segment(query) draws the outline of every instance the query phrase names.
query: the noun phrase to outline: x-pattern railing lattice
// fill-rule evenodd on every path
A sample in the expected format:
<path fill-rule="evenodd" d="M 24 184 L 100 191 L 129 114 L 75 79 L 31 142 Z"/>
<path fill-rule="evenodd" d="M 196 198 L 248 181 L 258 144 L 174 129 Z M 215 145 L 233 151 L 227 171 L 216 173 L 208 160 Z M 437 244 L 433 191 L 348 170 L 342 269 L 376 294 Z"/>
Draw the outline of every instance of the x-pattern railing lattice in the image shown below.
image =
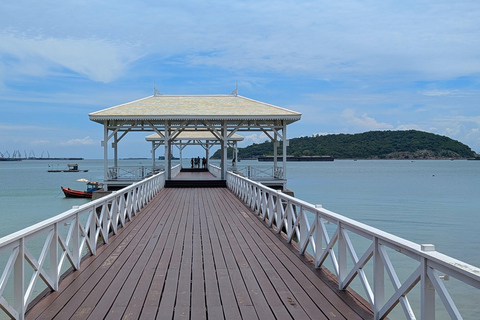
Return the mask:
<path fill-rule="evenodd" d="M 421 319 L 435 319 L 435 294 L 438 295 L 450 317 L 454 319 L 463 319 L 442 280 L 444 274 L 455 278 L 475 288 L 480 289 L 480 269 L 437 252 L 432 245 L 419 245 L 337 214 L 323 208 L 319 208 L 240 176 L 229 172 L 227 176 L 227 186 L 270 227 L 275 226 L 276 232 L 285 232 L 289 243 L 296 238 L 299 246 L 299 253 L 304 254 L 309 247 L 317 268 L 326 267 L 325 262 L 330 257 L 332 271 L 337 275 L 339 289 L 344 290 L 358 277 L 372 308 L 375 319 L 384 319 L 399 303 L 407 319 L 417 319 L 406 295 L 420 283 Z M 419 266 L 401 283 L 386 248 L 392 249 L 416 261 Z M 372 242 L 359 258 L 349 234 L 354 234 Z M 368 263 L 373 264 L 373 281 L 369 281 L 364 270 Z M 387 298 L 385 279 L 386 272 L 394 293 Z M 327 230 L 327 224 L 335 230 Z"/>
<path fill-rule="evenodd" d="M 92 255 L 96 253 L 97 243 L 107 244 L 111 233 L 116 234 L 118 229 L 124 227 L 127 221 L 131 220 L 164 186 L 165 178 L 164 173 L 160 173 L 109 195 L 81 206 L 74 208 L 52 218 L 0 239 L 0 253 L 6 253 L 8 257 L 0 277 L 0 309 L 9 317 L 15 319 L 23 319 L 28 304 L 34 297 L 34 291 L 40 279 L 50 290 L 57 290 L 62 272 L 69 267 L 77 270 L 81 268 L 81 258 L 86 255 Z M 25 243 L 32 241 L 38 243 L 40 236 L 45 238 L 38 257 L 34 256 Z M 4 295 L 9 280 L 13 280 L 13 297 Z M 68 225 L 67 234 L 62 234 L 59 229 Z M 31 278 L 27 284 L 26 277 L 32 272 Z M 47 262 L 49 269 L 45 269 Z"/>
<path fill-rule="evenodd" d="M 108 167 L 107 178 L 110 180 L 117 180 L 115 179 L 124 180 L 131 180 L 131 179 L 135 180 L 142 179 L 146 177 L 164 170 L 164 166 L 156 166 L 152 168 L 152 166 L 142 166 L 138 167 L 134 166 L 124 166 L 120 167 Z"/>

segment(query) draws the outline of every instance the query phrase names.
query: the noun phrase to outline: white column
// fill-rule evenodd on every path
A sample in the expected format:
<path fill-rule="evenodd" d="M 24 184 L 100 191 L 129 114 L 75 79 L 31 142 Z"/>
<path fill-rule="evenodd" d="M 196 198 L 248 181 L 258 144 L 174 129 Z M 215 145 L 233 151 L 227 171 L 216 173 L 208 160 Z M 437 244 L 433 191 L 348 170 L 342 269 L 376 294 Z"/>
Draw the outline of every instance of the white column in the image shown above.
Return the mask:
<path fill-rule="evenodd" d="M 286 180 L 287 178 L 287 164 L 286 164 L 287 148 L 288 143 L 287 136 L 286 128 L 287 126 L 286 121 L 283 121 L 283 127 L 282 131 L 283 139 L 283 179 Z"/>
<path fill-rule="evenodd" d="M 274 139 L 273 143 L 274 149 L 274 171 L 277 167 L 277 163 L 278 151 L 278 138 L 276 130 L 274 133 Z"/>
<path fill-rule="evenodd" d="M 224 180 L 226 179 L 227 165 L 227 147 L 228 149 L 227 136 L 228 136 L 227 129 L 226 121 L 222 121 L 221 136 L 221 164 L 221 179 Z"/>
<path fill-rule="evenodd" d="M 104 138 L 102 144 L 104 148 L 104 182 L 106 182 L 108 178 L 108 121 L 105 121 L 104 124 Z M 108 186 L 107 184 L 107 188 L 108 190 Z"/>
<path fill-rule="evenodd" d="M 183 154 L 183 147 L 181 139 L 179 142 L 179 147 L 178 145 L 179 150 L 180 166 L 180 168 L 183 168 L 182 162 L 183 158 L 182 152 Z"/>
<path fill-rule="evenodd" d="M 156 142 L 154 141 L 152 141 L 152 146 L 151 150 L 152 158 L 152 173 L 154 172 L 155 166 L 155 156 Z"/>
<path fill-rule="evenodd" d="M 117 131 L 114 135 L 114 167 L 117 168 L 118 166 L 118 140 Z"/>
<path fill-rule="evenodd" d="M 166 120 L 165 125 L 165 135 L 164 139 L 165 151 L 165 167 L 166 177 L 169 181 L 172 177 L 171 178 L 170 151 L 170 128 L 168 123 Z"/>
<path fill-rule="evenodd" d="M 234 152 L 235 164 L 234 168 L 236 171 L 238 160 L 238 148 L 237 143 L 239 142 L 235 141 L 234 142 Z"/>
<path fill-rule="evenodd" d="M 207 139 L 206 144 L 206 155 L 207 167 L 208 169 L 209 157 L 209 151 L 211 147 L 209 144 L 209 142 Z"/>

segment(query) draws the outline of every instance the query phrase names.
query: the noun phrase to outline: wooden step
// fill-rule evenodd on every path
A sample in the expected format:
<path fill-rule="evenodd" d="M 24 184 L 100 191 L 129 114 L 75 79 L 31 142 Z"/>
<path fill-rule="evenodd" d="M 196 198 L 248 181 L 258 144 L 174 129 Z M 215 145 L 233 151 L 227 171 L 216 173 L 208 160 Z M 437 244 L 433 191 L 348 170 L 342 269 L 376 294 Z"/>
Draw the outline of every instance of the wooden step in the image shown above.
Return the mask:
<path fill-rule="evenodd" d="M 215 180 L 211 179 L 207 180 L 180 180 L 177 179 L 173 180 L 166 180 L 165 183 L 165 187 L 168 188 L 222 188 L 226 187 L 226 180 Z"/>

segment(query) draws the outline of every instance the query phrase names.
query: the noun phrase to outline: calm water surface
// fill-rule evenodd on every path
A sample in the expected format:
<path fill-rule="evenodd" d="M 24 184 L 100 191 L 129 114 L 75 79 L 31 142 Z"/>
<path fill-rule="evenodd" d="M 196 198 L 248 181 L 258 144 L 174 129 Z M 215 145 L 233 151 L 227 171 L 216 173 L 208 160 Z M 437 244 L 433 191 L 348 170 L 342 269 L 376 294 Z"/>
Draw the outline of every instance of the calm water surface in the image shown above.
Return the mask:
<path fill-rule="evenodd" d="M 480 267 L 480 192 L 478 184 L 480 180 L 480 161 L 408 160 L 336 160 L 332 162 L 288 162 L 288 188 L 294 191 L 296 197 L 314 204 L 321 204 L 324 208 L 420 244 L 425 243 L 435 244 L 437 251 Z M 90 200 L 65 198 L 59 186 L 83 190 L 86 184 L 76 181 L 79 177 L 100 182 L 103 178 L 103 160 L 89 160 L 77 161 L 81 169 L 89 169 L 87 173 L 48 173 L 47 169 L 65 169 L 70 161 L 31 160 L 18 162 L 0 162 L 0 237 L 51 217 Z M 462 289 L 458 294 L 458 302 L 467 313 L 466 319 L 480 312 L 480 297 Z M 138 166 L 151 164 L 151 160 L 120 161 L 120 165 Z M 241 161 L 238 165 L 269 166 L 255 161 Z M 185 158 L 184 163 L 188 166 L 189 160 Z"/>

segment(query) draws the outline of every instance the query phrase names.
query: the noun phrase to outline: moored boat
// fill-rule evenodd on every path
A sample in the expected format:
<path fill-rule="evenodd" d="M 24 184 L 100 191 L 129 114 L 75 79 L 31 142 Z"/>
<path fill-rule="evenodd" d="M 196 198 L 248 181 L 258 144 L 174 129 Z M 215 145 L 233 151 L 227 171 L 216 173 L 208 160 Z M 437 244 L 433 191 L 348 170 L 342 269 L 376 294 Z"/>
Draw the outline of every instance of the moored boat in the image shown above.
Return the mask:
<path fill-rule="evenodd" d="M 68 164 L 68 169 L 61 170 L 57 169 L 46 170 L 49 172 L 88 172 L 88 170 L 81 170 L 78 168 L 78 164 Z"/>
<path fill-rule="evenodd" d="M 69 188 L 66 188 L 62 186 L 61 188 L 65 195 L 65 197 L 84 198 L 92 198 L 93 192 L 99 190 L 103 189 L 103 183 L 95 182 L 87 182 L 87 190 L 85 191 L 74 190 Z"/>

